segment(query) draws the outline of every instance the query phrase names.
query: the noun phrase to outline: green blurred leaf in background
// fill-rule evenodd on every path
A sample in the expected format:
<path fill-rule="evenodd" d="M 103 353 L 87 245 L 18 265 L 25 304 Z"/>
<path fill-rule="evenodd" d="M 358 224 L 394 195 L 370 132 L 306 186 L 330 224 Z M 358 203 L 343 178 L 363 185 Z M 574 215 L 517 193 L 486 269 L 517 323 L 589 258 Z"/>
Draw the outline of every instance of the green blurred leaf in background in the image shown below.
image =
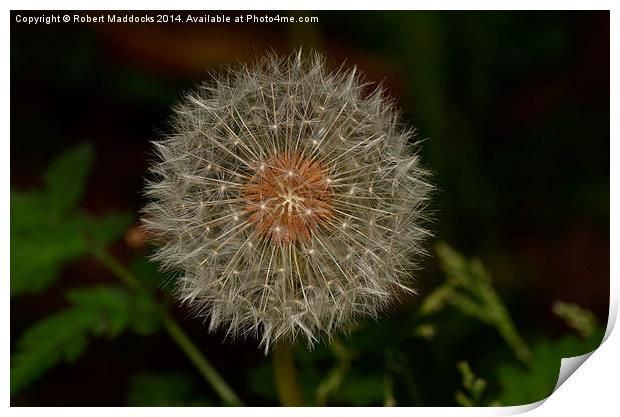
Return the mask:
<path fill-rule="evenodd" d="M 92 145 L 88 143 L 83 143 L 73 148 L 56 158 L 49 166 L 43 176 L 47 198 L 49 212 L 55 215 L 60 216 L 74 207 L 82 196 L 85 183 L 92 164 L 94 151 Z"/>
<path fill-rule="evenodd" d="M 468 260 L 445 243 L 439 242 L 436 250 L 441 266 L 447 277 L 447 281 L 438 287 L 423 300 L 420 310 L 423 315 L 430 315 L 443 309 L 446 304 L 451 305 L 466 314 L 483 322 L 495 327 L 508 345 L 512 348 L 517 358 L 526 364 L 530 358 L 529 348 L 517 330 L 507 309 L 493 287 L 490 276 L 478 259 Z"/>
<path fill-rule="evenodd" d="M 459 405 L 467 407 L 478 406 L 482 406 L 486 405 L 483 401 L 483 395 L 488 383 L 483 379 L 476 376 L 471 369 L 470 364 L 466 361 L 461 361 L 457 363 L 457 367 L 462 377 L 462 384 L 466 391 L 464 392 L 460 390 L 455 393 L 455 400 Z"/>
<path fill-rule="evenodd" d="M 64 265 L 85 255 L 100 250 L 120 237 L 131 223 L 132 216 L 128 214 L 108 213 L 101 217 L 93 217 L 77 210 L 77 205 L 82 195 L 93 158 L 93 147 L 86 143 L 69 150 L 54 159 L 44 173 L 44 188 L 25 191 L 11 191 L 11 296 L 39 292 L 52 283 Z M 15 352 L 11 358 L 11 394 L 17 392 L 62 360 L 72 362 L 84 352 L 89 335 L 115 337 L 129 327 L 141 335 L 151 334 L 161 326 L 161 312 L 153 296 L 145 292 L 130 293 L 121 288 L 113 287 L 98 287 L 68 291 L 65 296 L 71 304 L 69 308 L 44 318 L 26 330 L 16 344 Z"/>
<path fill-rule="evenodd" d="M 157 331 L 161 323 L 161 311 L 154 299 L 147 293 L 130 293 L 119 287 L 97 287 L 67 291 L 67 298 L 71 304 L 71 307 L 42 319 L 27 330 L 16 343 L 16 350 L 11 359 L 11 394 L 16 393 L 47 370 L 61 361 L 73 362 L 83 353 L 87 345 L 89 336 L 115 337 L 128 328 L 143 336 Z"/>
<path fill-rule="evenodd" d="M 77 211 L 76 206 L 83 193 L 85 184 L 93 159 L 93 147 L 87 142 L 67 151 L 53 160 L 43 174 L 44 188 L 25 191 L 11 190 L 11 219 L 11 295 L 40 292 L 53 282 L 65 264 L 75 260 L 97 248 L 105 246 L 120 237 L 130 224 L 132 216 L 128 214 L 109 213 L 98 219 Z"/>

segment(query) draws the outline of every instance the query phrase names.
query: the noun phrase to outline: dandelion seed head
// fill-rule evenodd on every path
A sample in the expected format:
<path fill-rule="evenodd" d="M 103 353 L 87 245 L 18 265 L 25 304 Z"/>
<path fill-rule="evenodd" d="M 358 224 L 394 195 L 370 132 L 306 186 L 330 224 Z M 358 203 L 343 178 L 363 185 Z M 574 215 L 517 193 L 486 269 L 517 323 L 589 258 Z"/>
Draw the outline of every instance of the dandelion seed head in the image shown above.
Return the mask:
<path fill-rule="evenodd" d="M 165 270 L 179 271 L 178 296 L 209 322 L 209 330 L 222 329 L 231 337 L 256 336 L 266 351 L 280 338 L 294 339 L 303 337 L 311 344 L 349 326 L 361 316 L 376 317 L 413 283 L 412 272 L 423 250 L 422 243 L 427 234 L 425 207 L 431 187 L 416 155 L 413 131 L 400 124 L 398 111 L 380 87 L 371 91 L 356 69 L 330 71 L 317 53 L 307 58 L 298 53 L 288 57 L 268 56 L 251 65 L 228 69 L 202 85 L 175 108 L 173 133 L 154 143 L 157 156 L 145 191 L 150 201 L 144 209 L 143 223 L 161 245 L 153 256 Z"/>

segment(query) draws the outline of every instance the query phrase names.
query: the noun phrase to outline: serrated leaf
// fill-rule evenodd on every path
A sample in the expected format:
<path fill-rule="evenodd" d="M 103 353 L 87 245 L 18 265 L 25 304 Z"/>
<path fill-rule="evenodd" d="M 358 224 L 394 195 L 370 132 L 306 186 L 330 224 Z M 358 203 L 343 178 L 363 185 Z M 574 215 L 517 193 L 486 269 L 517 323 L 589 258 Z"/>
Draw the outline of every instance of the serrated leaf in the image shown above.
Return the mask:
<path fill-rule="evenodd" d="M 103 248 L 121 236 L 131 223 L 132 216 L 126 213 L 111 213 L 99 218 L 94 218 L 85 216 L 68 218 L 57 221 L 35 223 L 28 225 L 20 220 L 19 227 L 11 229 L 11 295 L 17 295 L 28 292 L 33 293 L 43 290 L 56 278 L 61 268 L 66 264 L 98 248 Z"/>
<path fill-rule="evenodd" d="M 40 190 L 22 191 L 11 191 L 11 296 L 29 292 L 37 292 L 48 286 L 58 275 L 63 265 L 78 258 L 88 251 L 88 243 L 85 238 L 82 221 L 69 213 L 80 198 L 92 158 L 92 147 L 85 143 L 63 154 L 52 162 L 44 175 L 45 188 Z"/>
<path fill-rule="evenodd" d="M 114 310 L 125 309 L 130 298 L 130 294 L 124 289 L 117 287 L 111 287 L 101 286 L 100 287 L 73 289 L 66 292 L 65 296 L 73 305 L 90 309 L 99 310 Z"/>
<path fill-rule="evenodd" d="M 88 250 L 88 243 L 82 233 L 78 224 L 74 222 L 68 222 L 63 225 L 53 225 L 41 226 L 30 231 L 22 230 L 11 230 L 11 296 L 29 292 L 34 293 L 46 288 L 56 277 L 63 265 L 84 255 Z"/>
<path fill-rule="evenodd" d="M 114 337 L 121 333 L 130 323 L 131 313 L 131 298 L 130 294 L 120 288 L 108 287 L 98 287 L 94 288 L 82 289 L 68 291 L 66 295 L 67 299 L 79 309 L 85 311 L 90 311 L 102 314 L 96 323 L 92 323 L 91 331 L 97 335 L 106 335 L 110 337 Z"/>
<path fill-rule="evenodd" d="M 105 326 L 96 330 L 97 334 L 104 334 L 115 336 L 127 327 L 131 327 L 135 332 L 141 335 L 148 335 L 158 330 L 161 323 L 161 309 L 151 294 L 144 292 L 130 293 L 121 288 L 111 287 L 97 287 L 85 289 L 67 291 L 67 297 L 75 306 L 86 310 L 101 311 L 106 311 L 106 321 L 99 324 Z"/>
<path fill-rule="evenodd" d="M 84 336 L 88 329 L 97 318 L 90 312 L 86 312 L 76 309 L 70 309 L 44 319 L 26 331 L 18 342 L 16 352 L 11 358 L 11 394 L 14 394 L 41 375 L 48 369 L 62 360 L 74 361 L 85 349 Z"/>
<path fill-rule="evenodd" d="M 48 167 L 43 177 L 46 186 L 48 209 L 53 213 L 61 213 L 75 206 L 82 195 L 83 190 L 92 161 L 93 157 L 93 150 L 92 145 L 85 143 L 77 146 L 67 151 L 56 158 Z"/>
<path fill-rule="evenodd" d="M 27 191 L 11 190 L 10 195 L 10 212 L 11 234 L 24 230 L 32 230 L 42 226 L 47 227 L 53 217 L 49 211 L 44 208 L 47 206 L 47 194 L 42 190 L 33 190 Z"/>
<path fill-rule="evenodd" d="M 84 351 L 87 345 L 89 335 L 115 337 L 128 328 L 132 328 L 140 334 L 151 333 L 159 328 L 161 321 L 161 314 L 156 302 L 148 294 L 142 293 L 134 294 L 117 287 L 95 287 L 68 291 L 66 295 L 72 307 L 48 317 L 26 330 L 16 345 L 15 353 L 11 356 L 11 393 L 14 394 L 38 377 L 48 369 L 63 361 L 71 362 L 77 359 Z"/>
<path fill-rule="evenodd" d="M 11 223 L 11 296 L 26 293 L 35 293 L 44 289 L 55 279 L 64 265 L 77 259 L 95 249 L 104 247 L 121 236 L 131 222 L 131 216 L 123 213 L 112 213 L 101 218 L 75 217 L 58 221 L 27 225 L 19 219 L 19 226 L 14 228 Z"/>

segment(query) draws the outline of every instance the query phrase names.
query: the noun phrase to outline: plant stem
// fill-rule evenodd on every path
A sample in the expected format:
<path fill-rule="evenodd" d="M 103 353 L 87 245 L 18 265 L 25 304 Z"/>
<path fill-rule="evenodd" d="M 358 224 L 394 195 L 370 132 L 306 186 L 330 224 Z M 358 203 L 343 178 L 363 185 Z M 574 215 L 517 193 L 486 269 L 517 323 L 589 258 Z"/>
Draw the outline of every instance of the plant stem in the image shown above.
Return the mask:
<path fill-rule="evenodd" d="M 97 250 L 94 254 L 97 259 L 107 268 L 129 287 L 133 290 L 141 289 L 141 285 L 138 279 L 134 276 L 132 272 L 130 271 L 114 257 L 104 250 Z"/>
<path fill-rule="evenodd" d="M 173 338 L 176 343 L 200 372 L 218 394 L 227 404 L 234 405 L 242 405 L 241 401 L 236 394 L 201 353 L 196 346 L 173 318 L 166 314 L 164 318 L 164 325 L 169 335 Z"/>
<path fill-rule="evenodd" d="M 166 311 L 163 318 L 164 326 L 167 332 L 205 379 L 226 404 L 238 406 L 243 405 L 241 400 L 200 351 L 185 332 L 170 314 Z M 138 290 L 142 288 L 140 283 L 136 276 L 114 257 L 104 250 L 99 250 L 94 252 L 94 256 L 107 268 L 129 287 L 133 290 Z"/>
<path fill-rule="evenodd" d="M 301 406 L 303 403 L 301 392 L 297 383 L 296 371 L 294 362 L 293 347 L 288 341 L 282 341 L 277 343 L 272 354 L 272 361 L 275 381 L 279 399 L 282 406 L 292 407 L 295 406 Z"/>

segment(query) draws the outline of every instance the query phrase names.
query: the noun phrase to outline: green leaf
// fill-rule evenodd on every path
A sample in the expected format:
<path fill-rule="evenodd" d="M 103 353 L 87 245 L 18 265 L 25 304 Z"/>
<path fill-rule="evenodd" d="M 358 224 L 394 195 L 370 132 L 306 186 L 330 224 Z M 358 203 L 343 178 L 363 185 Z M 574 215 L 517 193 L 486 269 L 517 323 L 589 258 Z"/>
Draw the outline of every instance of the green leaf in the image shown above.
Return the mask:
<path fill-rule="evenodd" d="M 93 250 L 104 247 L 120 237 L 128 227 L 131 222 L 132 216 L 124 213 L 112 213 L 99 218 L 93 218 L 85 216 L 74 216 L 56 221 L 50 221 L 38 218 L 36 213 L 42 211 L 30 210 L 31 207 L 26 207 L 31 215 L 32 224 L 27 224 L 24 216 L 11 213 L 11 296 L 29 292 L 34 293 L 45 289 L 58 275 L 64 265 L 78 259 Z M 22 207 L 32 205 L 39 199 L 40 193 L 32 193 L 30 199 L 27 193 L 14 193 L 17 197 L 12 203 Z"/>
<path fill-rule="evenodd" d="M 67 291 L 67 297 L 72 304 L 81 309 L 99 312 L 106 312 L 106 321 L 99 322 L 97 327 L 92 329 L 96 334 L 101 335 L 116 336 L 126 328 L 129 327 L 140 335 L 147 335 L 156 332 L 161 324 L 162 312 L 158 304 L 151 294 L 144 292 L 131 293 L 117 287 L 96 287 Z"/>
<path fill-rule="evenodd" d="M 11 358 L 11 394 L 13 395 L 62 360 L 72 362 L 84 351 L 86 344 L 86 332 L 97 320 L 96 315 L 91 312 L 86 312 L 76 309 L 70 309 L 51 316 L 41 321 L 26 331 L 17 344 L 16 352 Z"/>
<path fill-rule="evenodd" d="M 47 209 L 47 194 L 42 190 L 21 191 L 17 190 L 11 190 L 10 199 L 10 212 L 11 234 L 24 230 L 28 231 L 43 227 L 48 227 L 53 217 Z"/>
<path fill-rule="evenodd" d="M 121 288 L 109 287 L 98 287 L 92 288 L 71 290 L 66 293 L 66 298 L 79 310 L 101 314 L 96 322 L 92 322 L 90 330 L 97 335 L 105 335 L 111 337 L 118 336 L 129 324 L 131 317 L 131 295 Z"/>
<path fill-rule="evenodd" d="M 82 195 L 84 187 L 93 158 L 93 150 L 92 145 L 85 143 L 77 146 L 62 154 L 53 161 L 47 169 L 43 177 L 45 182 L 48 199 L 48 210 L 53 213 L 62 213 L 75 206 Z"/>
<path fill-rule="evenodd" d="M 17 295 L 28 292 L 33 293 L 43 290 L 56 278 L 64 265 L 75 260 L 96 249 L 103 248 L 121 236 L 131 223 L 132 216 L 124 213 L 111 213 L 99 218 L 95 218 L 84 216 L 74 216 L 57 222 L 43 223 L 29 229 L 24 223 L 20 223 L 21 228 L 11 229 L 11 295 Z"/>
<path fill-rule="evenodd" d="M 65 310 L 48 317 L 26 330 L 16 345 L 15 353 L 11 356 L 11 393 L 14 394 L 36 379 L 48 369 L 62 361 L 73 362 L 83 353 L 87 345 L 89 335 L 115 337 L 128 328 L 135 330 L 139 334 L 149 334 L 157 330 L 161 324 L 161 312 L 156 302 L 146 293 L 133 294 L 117 287 L 98 287 L 68 291 L 66 295 L 72 306 Z"/>
<path fill-rule="evenodd" d="M 40 291 L 48 286 L 57 276 L 63 266 L 67 263 L 77 259 L 88 252 L 88 244 L 76 220 L 62 225 L 56 224 L 43 225 L 32 230 L 20 230 L 11 228 L 11 250 L 10 254 L 11 266 L 11 296 L 28 292 L 32 293 Z"/>
<path fill-rule="evenodd" d="M 186 374 L 175 372 L 156 375 L 150 374 L 141 374 L 134 376 L 132 380 L 128 398 L 128 405 L 133 406 L 141 406 L 145 407 L 154 406 L 210 406 L 214 405 L 210 400 L 201 397 L 196 394 L 194 381 Z"/>
<path fill-rule="evenodd" d="M 22 191 L 11 190 L 11 296 L 29 292 L 37 292 L 47 287 L 58 275 L 63 265 L 84 255 L 90 248 L 84 234 L 82 220 L 69 212 L 80 198 L 92 158 L 92 146 L 83 144 L 61 155 L 51 163 L 44 175 L 45 188 L 40 190 Z"/>
<path fill-rule="evenodd" d="M 50 164 L 44 175 L 45 188 L 41 190 L 21 191 L 11 191 L 11 295 L 16 295 L 41 291 L 53 282 L 65 264 L 75 260 L 91 251 L 103 248 L 124 234 L 132 220 L 132 216 L 124 213 L 113 213 L 97 218 L 75 213 L 74 209 L 82 193 L 93 156 L 92 145 L 82 144 L 62 154 Z"/>

